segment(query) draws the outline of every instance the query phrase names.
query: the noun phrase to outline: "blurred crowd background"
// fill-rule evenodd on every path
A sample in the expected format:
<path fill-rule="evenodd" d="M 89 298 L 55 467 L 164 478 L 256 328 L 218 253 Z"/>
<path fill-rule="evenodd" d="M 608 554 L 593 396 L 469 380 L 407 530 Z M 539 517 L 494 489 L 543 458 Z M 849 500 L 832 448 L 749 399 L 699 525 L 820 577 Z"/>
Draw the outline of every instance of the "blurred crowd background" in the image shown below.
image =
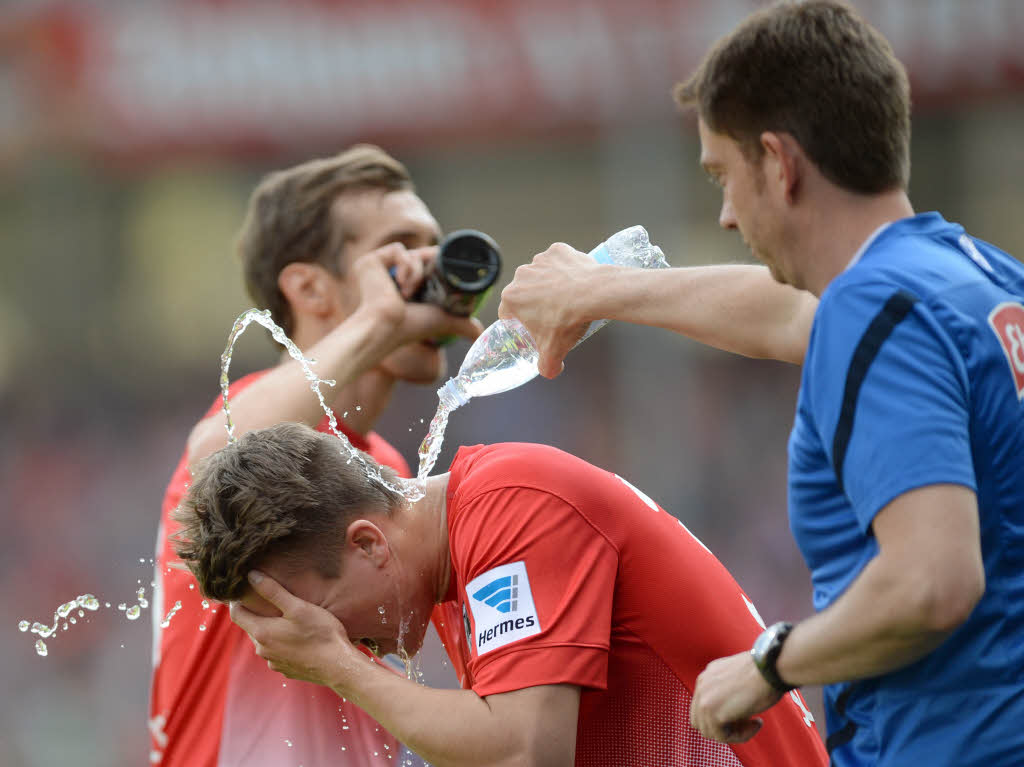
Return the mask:
<path fill-rule="evenodd" d="M 249 306 L 232 246 L 249 191 L 263 173 L 363 141 L 376 142 L 408 164 L 422 196 L 445 229 L 482 228 L 501 244 L 505 262 L 499 289 L 518 265 L 559 239 L 587 250 L 616 230 L 640 222 L 676 265 L 749 260 L 739 236 L 717 229 L 719 192 L 703 180 L 693 116 L 677 114 L 670 94 L 712 41 L 759 4 L 753 0 L 396 0 L 389 2 L 251 2 L 246 0 L 6 2 L 0 8 L 0 623 L 0 764 L 116 767 L 146 764 L 150 615 L 129 622 L 116 606 L 149 586 L 160 499 L 191 425 L 217 394 L 219 360 L 233 319 Z M 472 403 L 453 414 L 439 468 L 460 444 L 514 440 L 549 442 L 626 477 L 683 520 L 732 570 L 768 621 L 803 618 L 811 609 L 807 573 L 787 529 L 785 504 L 786 442 L 800 376 L 797 367 L 729 356 L 654 329 L 611 325 L 570 355 L 563 376 Z M 912 199 L 1021 257 L 1024 247 L 1024 6 L 1020 0 L 855 0 L 855 5 L 888 36 L 911 74 L 914 96 Z M 433 388 L 404 387 L 378 428 L 411 463 L 437 402 Z M 111 603 L 51 637 L 47 657 L 39 657 L 19 620 L 50 622 L 56 606 L 85 592 Z M 238 344 L 232 376 L 272 364 L 280 349 L 254 324 Z M 445 675 L 435 650 L 422 664 L 430 679 Z M 449 368 L 457 370 L 467 345 L 449 346 Z M 682 614 L 665 616 L 683 631 L 701 630 Z M 496 317 L 497 293 L 480 314 L 485 323 Z"/>

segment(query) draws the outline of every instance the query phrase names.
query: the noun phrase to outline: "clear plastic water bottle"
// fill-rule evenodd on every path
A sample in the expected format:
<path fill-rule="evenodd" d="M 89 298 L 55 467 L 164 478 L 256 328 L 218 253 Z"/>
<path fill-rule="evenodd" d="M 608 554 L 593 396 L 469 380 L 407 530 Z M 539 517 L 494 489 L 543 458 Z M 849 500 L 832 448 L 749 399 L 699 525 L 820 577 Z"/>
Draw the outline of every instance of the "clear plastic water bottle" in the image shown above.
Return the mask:
<path fill-rule="evenodd" d="M 524 325 L 515 319 L 506 320 L 500 319 L 490 325 L 476 340 L 467 353 L 457 375 L 446 382 L 438 391 L 441 406 L 450 411 L 462 406 L 472 398 L 500 393 L 520 386 L 538 375 L 537 363 L 539 356 L 535 343 Z M 650 243 L 648 234 L 642 226 L 633 226 L 615 234 L 588 254 L 600 263 L 645 268 L 665 268 L 669 267 L 660 248 Z M 584 340 L 606 324 L 607 320 L 593 321 L 579 342 Z"/>

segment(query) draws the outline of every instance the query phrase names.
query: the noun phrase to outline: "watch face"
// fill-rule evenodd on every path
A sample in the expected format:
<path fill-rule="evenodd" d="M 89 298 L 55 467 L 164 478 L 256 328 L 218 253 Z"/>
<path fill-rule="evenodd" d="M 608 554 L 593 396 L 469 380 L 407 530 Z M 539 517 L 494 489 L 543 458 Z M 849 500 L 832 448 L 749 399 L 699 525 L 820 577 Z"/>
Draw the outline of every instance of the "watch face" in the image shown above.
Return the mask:
<path fill-rule="evenodd" d="M 754 658 L 755 662 L 759 667 L 764 665 L 772 648 L 776 642 L 778 634 L 778 625 L 773 625 L 765 630 L 757 637 L 751 650 L 751 653 Z"/>
<path fill-rule="evenodd" d="M 774 631 L 766 630 L 757 637 L 751 651 L 757 663 L 762 663 L 774 638 Z"/>

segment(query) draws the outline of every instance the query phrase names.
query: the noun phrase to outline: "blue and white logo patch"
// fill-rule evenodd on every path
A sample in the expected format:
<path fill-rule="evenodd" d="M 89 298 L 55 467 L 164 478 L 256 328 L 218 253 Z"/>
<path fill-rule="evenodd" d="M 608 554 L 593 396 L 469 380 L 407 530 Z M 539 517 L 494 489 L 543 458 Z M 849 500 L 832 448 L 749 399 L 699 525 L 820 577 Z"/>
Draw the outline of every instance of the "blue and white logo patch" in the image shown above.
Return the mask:
<path fill-rule="evenodd" d="M 466 587 L 467 602 L 472 613 L 474 628 L 472 643 L 478 656 L 517 640 L 537 634 L 541 630 L 524 562 L 520 561 L 496 567 L 476 577 Z"/>

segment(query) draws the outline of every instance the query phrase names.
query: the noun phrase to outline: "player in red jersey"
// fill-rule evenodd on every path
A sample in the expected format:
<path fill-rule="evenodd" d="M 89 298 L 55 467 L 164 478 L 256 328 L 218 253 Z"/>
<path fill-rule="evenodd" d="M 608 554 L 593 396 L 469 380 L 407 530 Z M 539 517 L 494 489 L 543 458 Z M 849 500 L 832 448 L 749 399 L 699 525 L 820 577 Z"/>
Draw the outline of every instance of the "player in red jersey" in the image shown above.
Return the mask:
<path fill-rule="evenodd" d="M 319 360 L 316 369 L 321 378 L 338 380 L 331 403 L 336 412 L 351 414 L 341 428 L 355 446 L 406 476 L 409 469 L 398 453 L 371 430 L 397 380 L 434 383 L 443 370 L 443 358 L 436 345 L 419 341 L 451 333 L 472 337 L 479 331 L 475 322 L 452 317 L 432 306 L 404 303 L 387 273 L 393 267 L 405 297 L 412 293 L 435 254 L 440 228 L 414 190 L 404 166 L 377 148 L 360 145 L 329 159 L 313 161 L 266 177 L 253 195 L 239 244 L 250 292 L 307 355 Z M 155 576 L 153 666 L 150 707 L 151 763 L 171 767 L 256 767 L 298 764 L 364 765 L 394 763 L 398 746 L 394 738 L 361 711 L 319 686 L 283 680 L 256 657 L 244 633 L 231 623 L 224 605 L 205 605 L 192 575 L 171 566 L 175 559 L 168 536 L 176 529 L 170 518 L 190 480 L 189 465 L 227 443 L 224 418 L 216 401 L 193 431 L 163 500 Z M 298 364 L 286 357 L 280 365 L 236 382 L 231 389 L 231 413 L 237 434 L 282 421 L 320 424 L 323 414 Z"/>
<path fill-rule="evenodd" d="M 706 739 L 689 725 L 690 696 L 698 673 L 714 658 L 746 650 L 762 630 L 755 608 L 721 563 L 681 523 L 622 478 L 548 446 L 505 444 L 460 449 L 448 473 L 428 479 L 424 498 L 413 503 L 372 481 L 326 437 L 298 424 L 284 424 L 252 433 L 204 461 L 177 516 L 184 524 L 178 551 L 208 596 L 233 603 L 232 618 L 251 635 L 259 655 L 288 677 L 321 683 L 364 709 L 403 742 L 433 764 L 571 764 L 616 767 L 647 765 L 826 765 L 827 758 L 811 716 L 797 691 L 762 715 L 758 733 L 745 743 L 723 744 Z M 417 652 L 434 607 L 444 611 L 443 640 L 466 690 L 439 690 L 425 687 L 376 668 L 354 645 Z"/>

